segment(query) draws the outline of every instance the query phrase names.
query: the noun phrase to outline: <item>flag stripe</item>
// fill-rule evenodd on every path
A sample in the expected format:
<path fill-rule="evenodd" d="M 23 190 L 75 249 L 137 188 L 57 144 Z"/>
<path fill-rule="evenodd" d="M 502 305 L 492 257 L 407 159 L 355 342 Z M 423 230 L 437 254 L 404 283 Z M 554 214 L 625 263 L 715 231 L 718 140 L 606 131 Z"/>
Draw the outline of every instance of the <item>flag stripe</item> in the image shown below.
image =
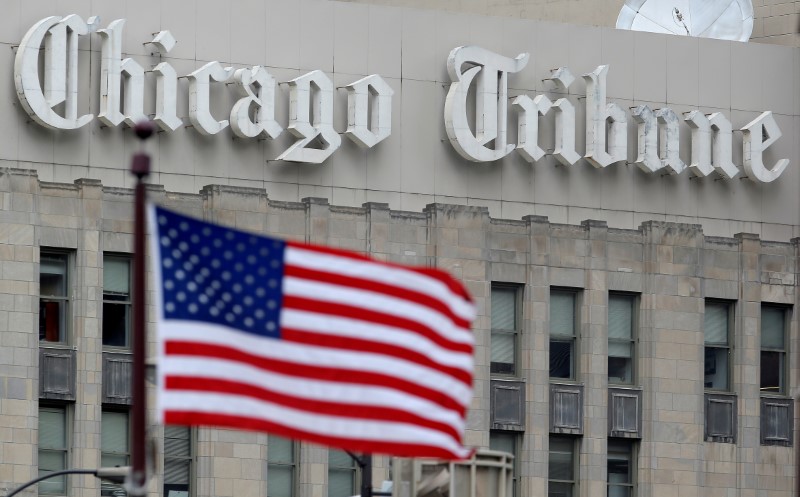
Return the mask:
<path fill-rule="evenodd" d="M 451 450 L 459 450 L 459 441 L 441 432 L 410 423 L 364 419 L 352 419 L 315 413 L 284 406 L 268 401 L 226 393 L 173 390 L 167 402 L 167 407 L 171 410 L 187 410 L 234 415 L 246 413 L 252 418 L 282 423 L 289 428 L 300 428 L 312 433 L 324 434 L 336 437 L 346 437 L 355 432 L 360 434 L 357 438 L 369 440 L 382 440 L 392 442 L 415 443 L 435 443 L 443 445 Z"/>
<path fill-rule="evenodd" d="M 426 326 L 431 331 L 443 335 L 448 341 L 472 347 L 469 330 L 455 325 L 445 316 L 427 307 L 409 301 L 378 293 L 343 287 L 328 283 L 301 279 L 288 276 L 283 279 L 283 291 L 285 296 L 300 297 L 328 303 L 355 306 L 362 309 L 369 309 L 390 316 L 412 319 L 420 325 Z"/>
<path fill-rule="evenodd" d="M 282 338 L 297 343 L 304 343 L 321 347 L 326 347 L 379 354 L 410 361 L 446 374 L 467 385 L 471 385 L 472 375 L 464 370 L 445 366 L 422 354 L 397 346 L 352 338 L 346 338 L 330 336 L 290 329 L 285 326 L 282 329 Z"/>
<path fill-rule="evenodd" d="M 472 344 L 453 342 L 439 334 L 431 327 L 417 321 L 410 317 L 398 316 L 343 303 L 321 301 L 314 298 L 313 294 L 308 297 L 300 297 L 292 295 L 284 295 L 283 308 L 301 310 L 309 312 L 316 312 L 394 327 L 401 328 L 417 333 L 440 346 L 453 351 L 472 354 Z"/>
<path fill-rule="evenodd" d="M 370 405 L 351 405 L 340 403 L 306 399 L 280 393 L 270 389 L 228 380 L 203 378 L 187 376 L 168 376 L 166 380 L 166 388 L 175 390 L 212 392 L 243 396 L 266 401 L 288 407 L 318 414 L 346 418 L 363 419 L 409 423 L 441 432 L 451 437 L 456 441 L 459 437 L 459 432 L 453 426 L 424 418 L 402 410 Z"/>
<path fill-rule="evenodd" d="M 426 355 L 437 362 L 443 365 L 460 369 L 471 375 L 474 367 L 472 355 L 448 350 L 443 348 L 424 337 L 400 327 L 394 327 L 356 319 L 345 318 L 320 312 L 308 311 L 302 311 L 295 309 L 284 309 L 281 315 L 281 324 L 284 329 L 302 329 L 307 332 L 344 338 L 353 338 L 359 340 L 368 340 L 377 344 L 385 344 L 404 348 L 420 354 Z"/>
<path fill-rule="evenodd" d="M 357 385 L 322 380 L 310 381 L 284 374 L 266 371 L 250 365 L 223 359 L 188 356 L 173 356 L 165 365 L 163 373 L 166 379 L 175 376 L 189 376 L 198 378 L 221 379 L 264 388 L 300 398 L 359 405 L 396 408 L 433 421 L 448 423 L 462 431 L 465 423 L 460 414 L 447 410 L 425 399 L 389 388 L 379 386 Z"/>
<path fill-rule="evenodd" d="M 444 449 L 439 445 L 418 443 L 403 443 L 367 440 L 328 436 L 288 427 L 283 424 L 244 416 L 218 414 L 185 410 L 170 410 L 165 413 L 164 422 L 168 424 L 183 425 L 198 425 L 226 427 L 273 433 L 292 439 L 303 439 L 311 442 L 361 453 L 382 453 L 400 457 L 424 457 L 444 459 L 466 459 L 471 457 L 472 451 L 461 450 L 457 451 L 451 451 Z"/>
<path fill-rule="evenodd" d="M 323 380 L 347 383 L 383 386 L 415 395 L 435 403 L 446 409 L 452 410 L 462 415 L 466 412 L 465 407 L 443 392 L 428 388 L 415 383 L 385 374 L 367 372 L 354 369 L 323 367 L 307 365 L 303 365 L 271 358 L 266 359 L 229 347 L 191 342 L 182 342 L 167 340 L 165 344 L 165 353 L 169 355 L 186 355 L 233 360 L 252 365 L 262 369 L 314 380 Z"/>
<path fill-rule="evenodd" d="M 285 257 L 287 266 L 303 267 L 309 269 L 359 278 L 364 278 L 385 284 L 427 294 L 447 304 L 453 313 L 463 319 L 471 321 L 475 316 L 475 309 L 469 297 L 461 285 L 439 271 L 428 268 L 418 268 L 373 260 L 358 254 L 346 253 L 342 257 L 339 250 L 326 247 L 314 247 L 293 242 L 288 242 Z M 454 282 L 457 289 L 453 288 Z"/>
<path fill-rule="evenodd" d="M 348 382 L 359 383 L 360 377 L 376 375 L 374 381 L 385 377 L 402 381 L 401 385 L 416 385 L 426 391 L 437 392 L 441 396 L 450 398 L 452 402 L 464 406 L 470 405 L 472 387 L 432 369 L 398 358 L 375 354 L 310 346 L 281 339 L 264 338 L 230 329 L 217 327 L 213 334 L 206 332 L 210 327 L 201 323 L 173 320 L 163 330 L 162 340 L 167 342 L 195 343 L 201 346 L 219 347 L 223 350 L 231 350 L 264 364 L 279 365 L 288 363 L 293 370 L 314 371 L 320 379 L 338 370 L 346 372 L 339 381 L 345 381 L 348 375 L 355 375 Z"/>
<path fill-rule="evenodd" d="M 449 318 L 454 326 L 461 328 L 468 333 L 470 321 L 456 315 L 445 303 L 438 299 L 420 292 L 381 282 L 370 279 L 360 278 L 338 274 L 328 271 L 322 271 L 286 264 L 284 272 L 286 276 L 338 285 L 347 288 L 355 288 L 389 296 L 425 306 Z"/>

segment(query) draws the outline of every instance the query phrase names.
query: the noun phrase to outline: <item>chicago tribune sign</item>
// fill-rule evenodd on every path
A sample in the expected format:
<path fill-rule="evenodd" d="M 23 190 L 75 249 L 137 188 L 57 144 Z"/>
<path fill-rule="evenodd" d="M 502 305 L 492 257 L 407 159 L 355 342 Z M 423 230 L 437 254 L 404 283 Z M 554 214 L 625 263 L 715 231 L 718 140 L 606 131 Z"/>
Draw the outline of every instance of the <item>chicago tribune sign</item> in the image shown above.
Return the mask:
<path fill-rule="evenodd" d="M 114 20 L 104 29 L 98 29 L 99 17 L 91 17 L 87 22 L 75 14 L 64 17 L 53 16 L 40 20 L 26 33 L 17 51 L 14 68 L 16 90 L 22 105 L 35 122 L 52 129 L 74 129 L 82 127 L 95 119 L 91 114 L 78 115 L 78 38 L 96 32 L 101 38 L 100 110 L 97 117 L 107 126 L 132 125 L 145 119 L 144 104 L 145 69 L 131 58 L 122 59 L 123 19 Z M 278 137 L 284 130 L 274 117 L 276 81 L 263 66 L 238 69 L 223 66 L 217 61 L 208 63 L 186 76 L 189 82 L 189 122 L 202 135 L 214 135 L 229 127 L 240 138 Z M 316 70 L 287 82 L 290 89 L 290 115 L 288 131 L 298 139 L 276 159 L 296 162 L 321 163 L 341 146 L 341 138 L 333 126 L 333 82 L 322 71 Z M 370 148 L 391 135 L 391 100 L 393 91 L 379 75 L 371 75 L 344 86 L 348 93 L 348 126 L 345 135 L 362 147 Z M 174 131 L 185 124 L 177 115 L 177 72 L 168 62 L 162 62 L 152 68 L 156 81 L 156 99 L 154 120 L 163 131 Z M 234 83 L 244 95 L 231 109 L 229 119 L 217 120 L 210 111 L 210 87 L 212 83 Z M 150 43 L 162 54 L 167 54 L 177 42 L 169 31 L 160 31 Z M 44 46 L 44 76 L 39 76 L 40 54 Z M 318 148 L 309 147 L 312 142 L 323 144 Z M 54 109 L 63 104 L 60 114 Z"/>
<path fill-rule="evenodd" d="M 527 64 L 529 57 L 526 53 L 511 59 L 476 46 L 464 46 L 453 49 L 448 57 L 447 66 L 452 82 L 445 103 L 444 118 L 448 137 L 455 150 L 465 159 L 476 162 L 487 162 L 501 159 L 516 149 L 525 160 L 534 163 L 547 154 L 538 141 L 539 119 L 549 115 L 554 115 L 555 136 L 552 154 L 557 161 L 566 166 L 574 165 L 581 157 L 575 149 L 576 109 L 566 97 L 553 102 L 545 95 L 515 97 L 510 103 L 518 113 L 518 139 L 516 145 L 507 143 L 508 74 L 520 72 Z M 634 163 L 644 172 L 678 174 L 689 168 L 695 176 L 704 177 L 716 172 L 723 178 L 730 179 L 737 177 L 741 171 L 732 161 L 732 124 L 722 113 L 716 112 L 707 116 L 698 110 L 687 113 L 683 119 L 691 127 L 691 162 L 687 166 L 679 156 L 679 117 L 669 108 L 652 109 L 645 104 L 631 109 L 631 115 L 638 128 L 638 154 Z M 627 114 L 618 104 L 606 102 L 606 79 L 609 67 L 602 65 L 583 76 L 586 86 L 586 148 L 584 156 L 593 167 L 602 168 L 627 160 Z M 786 169 L 790 160 L 781 159 L 769 169 L 763 162 L 763 152 L 780 138 L 781 132 L 771 112 L 764 112 L 743 127 L 743 167 L 748 179 L 761 183 L 774 182 Z M 562 90 L 568 89 L 575 79 L 566 66 L 553 71 L 550 80 Z M 471 85 L 475 85 L 475 114 L 474 131 L 468 120 L 468 102 Z"/>
<path fill-rule="evenodd" d="M 122 58 L 123 18 L 99 30 L 99 17 L 68 16 L 43 18 L 28 31 L 19 45 L 14 64 L 15 85 L 21 104 L 35 122 L 52 129 L 78 129 L 95 119 L 92 114 L 79 115 L 78 96 L 79 89 L 78 38 L 95 32 L 101 39 L 100 109 L 97 118 L 107 126 L 132 125 L 146 118 L 144 107 L 145 68 L 131 58 Z M 529 60 L 528 53 L 509 58 L 475 46 L 453 48 L 446 63 L 452 81 L 444 109 L 445 126 L 451 144 L 463 158 L 479 163 L 500 160 L 516 149 L 525 160 L 534 163 L 548 154 L 539 144 L 539 120 L 552 117 L 556 128 L 552 154 L 559 163 L 569 167 L 583 157 L 576 150 L 576 109 L 566 97 L 552 101 L 545 95 L 515 97 L 510 103 L 518 118 L 517 144 L 507 143 L 508 75 L 522 71 Z M 212 61 L 187 75 L 190 126 L 203 135 L 216 135 L 227 127 L 239 138 L 276 138 L 285 130 L 275 119 L 276 81 L 263 65 L 237 69 Z M 685 164 L 679 156 L 680 118 L 669 108 L 652 109 L 643 105 L 633 108 L 630 115 L 638 128 L 638 154 L 634 163 L 645 172 L 679 174 L 687 169 L 700 178 L 715 173 L 728 180 L 739 176 L 741 171 L 732 161 L 732 123 L 720 112 L 706 116 L 698 110 L 687 113 L 683 119 L 691 127 L 691 163 Z M 333 82 L 323 71 L 315 70 L 288 81 L 290 110 L 287 129 L 297 140 L 276 159 L 295 162 L 322 163 L 341 146 L 341 137 L 333 126 Z M 606 79 L 609 68 L 603 65 L 583 76 L 586 86 L 586 147 L 584 156 L 593 167 L 602 168 L 627 160 L 627 114 L 618 104 L 606 102 Z M 348 93 L 348 126 L 344 134 L 362 147 L 371 148 L 391 135 L 392 88 L 376 73 L 344 86 Z M 748 179 L 763 183 L 774 181 L 786 170 L 790 160 L 782 158 L 769 168 L 763 163 L 763 152 L 782 135 L 771 112 L 765 112 L 743 127 L 743 169 Z M 174 131 L 185 124 L 177 115 L 178 74 L 168 61 L 153 66 L 156 95 L 153 119 L 163 131 Z M 217 120 L 210 111 L 211 83 L 233 84 L 243 96 L 231 108 L 229 119 Z M 169 31 L 160 31 L 149 43 L 163 55 L 169 53 L 177 42 Z M 549 79 L 562 90 L 567 90 L 576 79 L 565 66 L 554 71 Z M 474 126 L 470 126 L 469 112 L 474 108 Z M 475 101 L 469 106 L 473 84 Z"/>

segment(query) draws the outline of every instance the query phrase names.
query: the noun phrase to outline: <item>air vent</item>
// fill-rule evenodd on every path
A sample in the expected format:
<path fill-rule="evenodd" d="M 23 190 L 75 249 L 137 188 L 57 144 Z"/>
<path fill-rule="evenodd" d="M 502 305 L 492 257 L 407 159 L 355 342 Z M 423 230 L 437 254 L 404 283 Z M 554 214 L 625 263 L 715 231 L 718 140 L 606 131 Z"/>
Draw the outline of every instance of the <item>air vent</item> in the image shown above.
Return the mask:
<path fill-rule="evenodd" d="M 737 421 L 737 398 L 735 394 L 717 393 L 705 393 L 705 440 L 710 442 L 731 443 L 736 443 Z"/>
<path fill-rule="evenodd" d="M 39 348 L 40 398 L 44 399 L 67 400 L 74 401 L 76 385 L 76 355 L 74 350 L 54 348 Z"/>
<path fill-rule="evenodd" d="M 609 437 L 634 438 L 641 438 L 641 419 L 642 391 L 638 389 L 626 388 L 609 388 Z"/>
<path fill-rule="evenodd" d="M 766 397 L 761 399 L 761 445 L 792 446 L 793 413 L 793 400 L 785 398 L 772 398 Z"/>
<path fill-rule="evenodd" d="M 103 403 L 130 405 L 132 397 L 131 387 L 132 369 L 132 355 L 128 353 L 117 353 L 103 352 Z"/>
<path fill-rule="evenodd" d="M 583 385 L 551 383 L 550 388 L 550 433 L 562 434 L 583 435 Z"/>
<path fill-rule="evenodd" d="M 491 411 L 492 429 L 523 431 L 525 422 L 525 383 L 521 381 L 501 380 L 491 380 Z"/>

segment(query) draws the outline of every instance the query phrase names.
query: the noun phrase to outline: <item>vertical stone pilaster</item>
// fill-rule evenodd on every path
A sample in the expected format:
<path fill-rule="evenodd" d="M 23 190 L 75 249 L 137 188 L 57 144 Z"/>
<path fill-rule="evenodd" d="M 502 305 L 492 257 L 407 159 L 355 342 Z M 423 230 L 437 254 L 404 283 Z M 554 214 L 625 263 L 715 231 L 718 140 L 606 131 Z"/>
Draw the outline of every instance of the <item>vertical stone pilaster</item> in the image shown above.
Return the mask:
<path fill-rule="evenodd" d="M 523 314 L 526 325 L 523 329 L 527 336 L 522 347 L 524 352 L 523 368 L 526 385 L 526 429 L 522 455 L 524 464 L 521 468 L 522 483 L 522 495 L 547 495 L 549 430 L 549 332 L 548 327 L 549 315 L 550 285 L 548 268 L 550 257 L 550 224 L 548 218 L 543 216 L 524 216 L 523 221 L 527 224 L 528 236 L 528 246 L 526 280 L 527 288 Z"/>
<path fill-rule="evenodd" d="M 580 449 L 581 484 L 580 489 L 581 497 L 592 497 L 606 493 L 607 440 L 608 432 L 607 369 L 607 310 L 608 284 L 606 271 L 608 250 L 607 246 L 608 228 L 606 221 L 587 220 L 580 223 L 585 231 L 588 244 L 584 267 L 584 275 L 585 281 L 581 304 L 579 350 L 580 354 L 579 379 L 584 385 L 584 434 Z"/>
<path fill-rule="evenodd" d="M 390 212 L 388 203 L 367 202 L 362 205 L 366 211 L 366 250 L 369 255 L 377 259 L 386 260 L 387 256 L 389 234 Z"/>
<path fill-rule="evenodd" d="M 475 393 L 469 410 L 465 435 L 465 445 L 488 447 L 489 441 L 490 406 L 489 401 L 489 357 L 488 347 L 491 327 L 486 303 L 490 293 L 491 275 L 488 255 L 489 251 L 487 240 L 490 222 L 487 207 L 458 206 L 445 204 L 430 204 L 426 206 L 428 239 L 427 254 L 431 266 L 447 271 L 462 282 L 473 292 L 478 304 L 478 316 L 473 325 L 476 343 L 475 358 L 475 373 L 473 383 Z M 479 299 L 483 299 L 482 306 Z"/>
<path fill-rule="evenodd" d="M 703 391 L 703 343 L 702 322 L 703 302 L 699 292 L 700 256 L 704 238 L 701 226 L 658 222 L 643 223 L 645 258 L 644 292 L 641 297 L 638 368 L 639 383 L 643 388 L 643 439 L 640 452 L 640 496 L 696 496 L 701 494 L 704 416 Z"/>
<path fill-rule="evenodd" d="M 312 197 L 306 197 L 301 200 L 304 205 L 306 210 L 306 241 L 310 243 L 325 244 L 328 240 L 329 228 L 328 224 L 330 216 L 330 207 L 327 199 Z"/>
<path fill-rule="evenodd" d="M 38 334 L 36 330 L 38 311 L 37 295 L 38 291 L 37 267 L 39 262 L 35 226 L 39 224 L 35 200 L 40 188 L 35 171 L 1 169 L 0 177 L 0 331 L 0 432 L 0 491 L 4 493 L 37 476 L 37 435 L 39 375 L 38 362 Z M 35 486 L 20 495 L 36 496 Z"/>
<path fill-rule="evenodd" d="M 760 442 L 760 334 L 761 290 L 759 264 L 759 254 L 761 250 L 761 241 L 757 234 L 740 233 L 733 236 L 739 243 L 739 309 L 737 313 L 736 337 L 734 346 L 738 349 L 734 362 L 734 388 L 738 392 L 739 426 L 737 444 L 739 448 L 738 469 L 738 485 L 741 497 L 759 497 L 757 462 L 757 456 L 761 449 Z"/>
<path fill-rule="evenodd" d="M 103 205 L 103 186 L 99 180 L 82 179 L 75 182 L 79 204 L 77 208 L 80 217 L 77 221 L 75 238 L 77 242 L 72 274 L 72 299 L 71 303 L 72 323 L 72 344 L 77 348 L 77 388 L 73 414 L 75 428 L 72 447 L 73 460 L 70 466 L 84 468 L 100 467 L 102 387 L 102 281 L 103 243 L 102 236 L 104 212 Z M 99 490 L 99 482 L 94 477 L 74 477 L 72 490 L 85 497 L 96 495 Z M 131 201 L 128 222 L 132 221 L 133 205 Z M 42 204 L 48 199 L 42 198 Z"/>

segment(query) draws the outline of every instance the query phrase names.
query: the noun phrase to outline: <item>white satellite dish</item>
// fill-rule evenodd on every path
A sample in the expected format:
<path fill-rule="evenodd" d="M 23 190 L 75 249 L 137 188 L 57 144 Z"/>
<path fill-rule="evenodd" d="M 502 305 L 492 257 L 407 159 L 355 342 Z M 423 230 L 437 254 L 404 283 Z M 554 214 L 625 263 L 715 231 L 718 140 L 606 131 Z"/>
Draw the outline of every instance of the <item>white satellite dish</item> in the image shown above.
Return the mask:
<path fill-rule="evenodd" d="M 753 8 L 751 0 L 626 0 L 617 20 L 616 27 L 620 29 L 739 41 L 748 41 L 753 30 Z"/>

